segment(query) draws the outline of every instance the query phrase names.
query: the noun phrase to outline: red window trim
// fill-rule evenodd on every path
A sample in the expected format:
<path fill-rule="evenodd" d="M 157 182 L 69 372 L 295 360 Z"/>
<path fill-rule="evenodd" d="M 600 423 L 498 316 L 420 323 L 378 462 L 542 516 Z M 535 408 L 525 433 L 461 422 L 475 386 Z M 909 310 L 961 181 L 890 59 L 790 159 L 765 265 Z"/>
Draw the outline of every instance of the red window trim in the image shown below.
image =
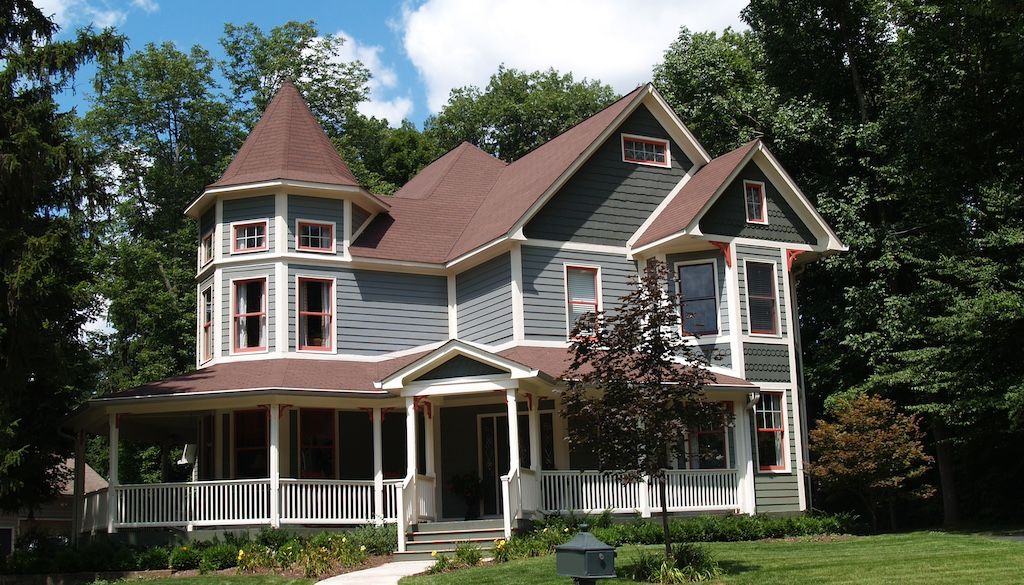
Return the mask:
<path fill-rule="evenodd" d="M 759 471 L 785 471 L 787 467 L 786 462 L 788 456 L 786 452 L 787 448 L 785 412 L 784 396 L 784 392 L 761 391 L 763 401 L 763 395 L 768 394 L 779 396 L 779 410 L 782 427 L 761 428 L 761 423 L 760 408 L 755 414 L 755 429 L 756 433 L 780 433 L 782 451 L 779 455 L 782 463 L 778 465 L 761 465 L 760 458 L 760 454 L 758 451 L 758 465 Z M 759 442 L 755 440 L 755 447 Z"/>
<path fill-rule="evenodd" d="M 745 268 L 752 264 L 762 264 L 771 267 L 771 282 L 769 287 L 772 293 L 770 297 L 751 294 L 749 282 L 749 270 L 745 270 L 746 278 L 745 285 L 747 296 L 748 319 L 750 322 L 750 333 L 760 335 L 779 335 L 779 322 L 777 292 L 777 276 L 775 273 L 775 265 L 770 262 L 749 261 L 751 262 L 745 262 Z M 754 328 L 749 311 L 750 299 L 771 299 L 772 321 L 772 329 L 768 330 Z"/>
<path fill-rule="evenodd" d="M 309 277 L 297 277 L 297 285 L 296 312 L 300 321 L 305 316 L 328 317 L 326 346 L 312 346 L 302 345 L 302 328 L 300 322 L 296 328 L 297 336 L 296 344 L 299 350 L 304 351 L 317 351 L 328 352 L 333 351 L 334 323 L 333 315 L 334 301 L 334 283 L 332 279 Z M 302 285 L 307 282 L 320 282 L 325 283 L 329 286 L 330 290 L 328 297 L 330 300 L 326 312 L 304 311 L 301 309 L 302 297 Z"/>
<path fill-rule="evenodd" d="M 307 447 L 317 449 L 326 449 L 327 447 L 315 445 L 307 445 L 303 443 L 303 437 L 302 433 L 303 429 L 303 413 L 310 412 L 328 413 L 330 416 L 332 428 L 332 439 L 330 447 L 332 464 L 336 465 L 337 450 L 336 445 L 338 438 L 337 434 L 336 417 L 334 410 L 325 408 L 299 408 L 299 427 L 298 436 L 300 457 L 303 450 Z M 300 478 L 309 479 L 335 479 L 337 475 L 336 469 L 332 469 L 331 477 L 325 478 L 318 478 L 313 476 L 307 475 L 301 466 L 301 459 L 299 465 L 299 472 Z"/>
<path fill-rule="evenodd" d="M 322 222 L 303 220 L 296 220 L 296 249 L 300 251 L 323 253 L 336 253 L 336 241 L 335 224 L 328 222 Z M 326 228 L 330 233 L 330 248 L 319 248 L 302 245 L 302 226 L 317 226 L 322 229 Z"/>
<path fill-rule="evenodd" d="M 232 254 L 240 254 L 267 251 L 269 248 L 269 220 L 261 220 L 231 224 Z M 262 247 L 241 249 L 237 248 L 237 233 L 239 228 L 254 226 L 262 225 L 264 230 L 263 239 L 263 243 Z"/>
<path fill-rule="evenodd" d="M 670 140 L 651 138 L 627 134 L 621 134 L 621 135 L 621 150 L 623 161 L 631 163 L 664 168 L 671 168 L 670 147 Z M 661 162 L 635 159 L 626 155 L 626 141 L 648 144 L 664 147 L 665 161 Z"/>
<path fill-rule="evenodd" d="M 248 409 L 234 410 L 232 413 L 232 450 L 233 454 L 232 469 L 232 476 L 237 476 L 237 464 L 239 452 L 254 451 L 264 451 L 269 458 L 269 441 L 270 437 L 269 428 L 269 422 L 270 410 L 266 408 L 258 408 L 254 409 Z M 237 446 L 238 438 L 238 424 L 237 419 L 239 414 L 246 414 L 249 413 L 258 413 L 264 415 L 264 445 L 261 447 L 257 446 L 241 447 Z M 268 460 L 267 465 L 269 470 L 269 459 Z"/>
<path fill-rule="evenodd" d="M 565 270 L 566 303 L 567 315 L 567 322 L 573 313 L 572 308 L 574 305 L 578 305 L 590 307 L 592 312 L 596 314 L 600 309 L 600 299 L 601 295 L 599 277 L 599 269 L 595 267 L 566 265 Z M 574 270 L 592 272 L 594 280 L 595 300 L 593 302 L 589 301 L 574 301 L 570 294 L 568 275 L 570 270 Z M 575 322 L 568 322 L 569 334 L 575 325 Z"/>
<path fill-rule="evenodd" d="M 215 230 L 212 228 L 200 236 L 200 260 L 201 266 L 205 266 L 212 262 L 215 255 L 213 238 Z M 204 242 L 209 238 L 210 242 L 209 253 L 209 258 L 203 258 L 204 246 Z"/>
<path fill-rule="evenodd" d="M 246 348 L 238 348 L 238 317 L 266 317 L 268 298 L 267 300 L 268 286 L 268 281 L 267 277 L 254 278 L 231 281 L 233 298 L 232 315 L 232 348 L 235 353 L 245 353 L 266 351 L 267 347 L 266 343 L 258 347 Z M 263 282 L 263 293 L 259 312 L 249 312 L 242 314 L 237 312 L 238 304 L 238 285 L 250 283 L 251 282 Z M 263 339 L 266 341 L 266 334 Z"/>
<path fill-rule="evenodd" d="M 755 224 L 764 225 L 768 225 L 767 210 L 766 191 L 764 183 L 755 181 L 749 181 L 745 180 L 743 183 L 743 199 L 746 222 Z M 755 186 L 760 193 L 761 205 L 761 217 L 753 220 L 749 215 L 749 207 L 747 204 L 747 192 L 748 186 Z"/>
<path fill-rule="evenodd" d="M 213 290 L 211 286 L 202 291 L 200 297 L 203 304 L 202 309 L 204 321 L 202 322 L 201 331 L 202 336 L 201 343 L 201 363 L 205 363 L 213 358 L 213 338 L 207 336 L 212 333 L 213 309 L 212 310 L 213 297 Z M 209 316 L 209 321 L 205 321 L 206 315 L 206 305 L 205 296 L 208 291 L 210 298 L 211 308 Z"/>

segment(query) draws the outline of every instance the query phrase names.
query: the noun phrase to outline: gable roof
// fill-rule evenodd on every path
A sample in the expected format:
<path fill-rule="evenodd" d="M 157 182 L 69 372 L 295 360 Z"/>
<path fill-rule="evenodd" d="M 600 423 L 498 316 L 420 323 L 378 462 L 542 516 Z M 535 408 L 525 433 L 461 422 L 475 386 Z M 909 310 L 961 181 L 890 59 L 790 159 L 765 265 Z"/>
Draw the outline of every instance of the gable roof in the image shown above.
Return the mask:
<path fill-rule="evenodd" d="M 650 86 L 644 84 L 601 111 L 540 146 L 510 165 L 465 142 L 423 169 L 390 199 L 391 207 L 389 214 L 380 214 L 349 249 L 354 256 L 425 262 L 447 262 L 507 234 L 512 228 L 623 112 L 635 105 Z"/>
<path fill-rule="evenodd" d="M 760 138 L 755 139 L 725 154 L 714 159 L 699 169 L 662 210 L 632 246 L 638 248 L 655 242 L 685 229 L 710 200 L 722 189 L 734 172 L 748 160 L 750 155 L 760 143 Z"/>
<path fill-rule="evenodd" d="M 286 80 L 272 100 L 220 179 L 208 187 L 221 187 L 274 180 L 291 180 L 358 187 L 358 182 L 322 129 L 293 83 Z"/>

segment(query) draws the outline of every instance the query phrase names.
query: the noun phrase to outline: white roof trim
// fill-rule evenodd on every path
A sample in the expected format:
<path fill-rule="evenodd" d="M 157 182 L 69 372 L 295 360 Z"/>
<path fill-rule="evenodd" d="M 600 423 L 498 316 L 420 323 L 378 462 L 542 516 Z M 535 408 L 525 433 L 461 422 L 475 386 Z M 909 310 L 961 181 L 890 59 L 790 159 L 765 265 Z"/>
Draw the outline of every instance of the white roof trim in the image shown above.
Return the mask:
<path fill-rule="evenodd" d="M 539 370 L 529 368 L 519 363 L 497 355 L 491 352 L 459 340 L 451 340 L 444 345 L 427 355 L 422 357 L 393 373 L 379 382 L 375 383 L 375 387 L 390 391 L 404 389 L 409 383 L 405 380 L 427 372 L 460 355 L 499 369 L 507 370 L 511 380 L 537 377 L 540 373 Z M 438 380 L 432 384 L 444 384 L 446 381 Z"/>
<path fill-rule="evenodd" d="M 219 195 L 262 190 L 273 190 L 295 188 L 328 193 L 350 194 L 355 195 L 361 200 L 368 203 L 371 208 L 371 212 L 379 212 L 388 209 L 388 205 L 375 196 L 365 191 L 362 187 L 292 180 L 272 180 L 258 182 L 207 188 L 202 194 L 189 204 L 185 211 L 185 215 L 197 218 L 200 214 L 199 210 L 205 207 Z"/>

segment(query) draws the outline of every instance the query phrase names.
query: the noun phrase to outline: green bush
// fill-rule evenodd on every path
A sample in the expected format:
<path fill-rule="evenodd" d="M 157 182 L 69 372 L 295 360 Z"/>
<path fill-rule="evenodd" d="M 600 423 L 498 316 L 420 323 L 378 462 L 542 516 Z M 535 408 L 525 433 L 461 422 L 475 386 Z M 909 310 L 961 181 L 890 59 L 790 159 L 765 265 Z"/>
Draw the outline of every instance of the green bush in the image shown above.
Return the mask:
<path fill-rule="evenodd" d="M 456 569 L 457 567 L 452 559 L 448 555 L 434 551 L 431 553 L 435 563 L 427 569 L 427 574 L 437 574 L 442 573 Z"/>
<path fill-rule="evenodd" d="M 357 545 L 366 546 L 366 551 L 368 554 L 381 556 L 393 554 L 397 549 L 397 532 L 395 524 L 376 526 L 371 525 L 362 527 L 352 531 L 348 535 L 349 539 Z"/>
<path fill-rule="evenodd" d="M 303 543 L 298 539 L 294 538 L 282 544 L 275 552 L 275 560 L 278 566 L 284 569 L 288 569 L 297 562 L 304 548 Z"/>
<path fill-rule="evenodd" d="M 855 531 L 856 523 L 853 517 L 841 515 L 829 516 L 799 516 L 789 517 L 736 515 L 738 516 L 707 516 L 672 520 L 670 524 L 670 534 L 673 542 L 730 542 L 813 535 L 850 533 Z M 593 529 L 595 537 L 613 546 L 631 544 L 646 545 L 663 543 L 663 529 L 658 521 L 636 518 L 629 522 Z"/>
<path fill-rule="evenodd" d="M 159 570 L 169 568 L 170 553 L 166 547 L 149 547 L 136 553 L 135 563 L 138 570 Z"/>
<path fill-rule="evenodd" d="M 278 528 L 262 527 L 255 538 L 255 543 L 268 547 L 273 550 L 277 551 L 290 541 L 295 540 L 295 536 L 288 531 Z"/>
<path fill-rule="evenodd" d="M 707 547 L 691 543 L 673 545 L 672 554 L 675 568 L 683 573 L 689 582 L 708 581 L 715 579 L 721 575 L 721 568 Z"/>
<path fill-rule="evenodd" d="M 193 547 L 187 545 L 183 545 L 174 548 L 171 553 L 169 559 L 169 564 L 170 568 L 177 571 L 198 569 L 202 558 L 201 551 Z"/>
<path fill-rule="evenodd" d="M 479 547 L 474 544 L 467 542 L 457 543 L 454 555 L 454 560 L 459 566 L 470 567 L 478 565 L 482 561 L 483 555 Z"/>
<path fill-rule="evenodd" d="M 298 561 L 302 566 L 305 577 L 310 578 L 317 578 L 326 573 L 332 568 L 332 551 L 327 545 L 331 544 L 325 541 L 330 539 L 321 539 L 319 543 L 312 540 L 305 545 L 301 550 L 298 557 Z"/>
<path fill-rule="evenodd" d="M 671 561 L 667 560 L 660 551 L 641 549 L 628 561 L 617 567 L 617 576 L 635 581 L 668 585 L 708 581 L 720 577 L 721 571 L 717 563 L 706 548 L 699 545 L 686 544 L 673 547 Z"/>
<path fill-rule="evenodd" d="M 201 573 L 205 573 L 230 568 L 236 566 L 238 559 L 238 554 L 239 550 L 234 544 L 225 543 L 208 546 L 200 551 L 201 557 L 199 568 Z"/>
<path fill-rule="evenodd" d="M 253 573 L 259 570 L 266 569 L 273 569 L 275 566 L 275 555 L 273 550 L 267 546 L 256 543 L 247 543 L 240 548 L 236 559 L 238 573 Z"/>

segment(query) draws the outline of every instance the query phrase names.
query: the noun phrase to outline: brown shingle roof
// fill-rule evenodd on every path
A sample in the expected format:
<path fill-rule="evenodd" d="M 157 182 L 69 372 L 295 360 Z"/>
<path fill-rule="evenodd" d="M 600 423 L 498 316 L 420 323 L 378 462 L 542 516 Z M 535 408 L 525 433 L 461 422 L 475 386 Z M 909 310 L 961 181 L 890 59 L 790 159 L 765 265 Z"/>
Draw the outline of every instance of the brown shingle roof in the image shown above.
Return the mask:
<path fill-rule="evenodd" d="M 649 244 L 671 235 L 683 229 L 690 224 L 703 207 L 720 189 L 732 173 L 743 161 L 749 152 L 759 144 L 759 139 L 755 139 L 738 148 L 714 159 L 700 169 L 683 187 L 654 220 L 634 244 L 634 248 Z"/>
<path fill-rule="evenodd" d="M 294 84 L 287 80 L 280 88 L 220 179 L 209 187 L 219 187 L 274 180 L 294 180 L 348 186 L 359 186 L 357 181 L 316 120 Z"/>
<path fill-rule="evenodd" d="M 89 465 L 85 463 L 84 468 L 84 493 L 88 494 L 108 487 L 108 482 L 101 476 Z M 75 466 L 75 458 L 69 458 L 64 461 L 62 465 L 64 469 L 68 472 L 67 480 L 62 487 L 61 495 L 74 495 L 74 479 L 73 474 Z"/>
<path fill-rule="evenodd" d="M 508 165 L 471 145 L 464 143 L 425 168 L 388 201 L 393 205 L 390 214 L 381 214 L 350 248 L 354 256 L 437 263 L 448 261 L 506 234 L 541 196 L 633 101 L 648 86 L 641 86 L 601 111 Z"/>

